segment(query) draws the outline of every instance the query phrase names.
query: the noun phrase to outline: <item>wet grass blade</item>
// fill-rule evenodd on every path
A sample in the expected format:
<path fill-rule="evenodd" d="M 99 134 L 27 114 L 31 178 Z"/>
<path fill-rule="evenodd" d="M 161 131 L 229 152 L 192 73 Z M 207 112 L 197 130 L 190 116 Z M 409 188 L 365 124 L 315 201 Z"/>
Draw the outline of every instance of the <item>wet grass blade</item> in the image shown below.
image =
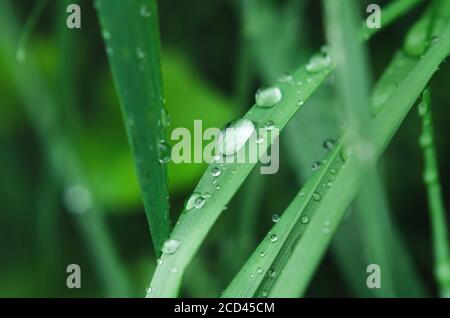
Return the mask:
<path fill-rule="evenodd" d="M 303 294 L 332 236 L 350 204 L 358 192 L 360 185 L 357 163 L 348 148 L 341 146 L 347 138 L 345 134 L 326 158 L 326 162 L 317 173 L 312 176 L 286 210 L 281 218 L 258 247 L 224 293 L 224 297 L 290 297 Z M 401 82 L 377 116 L 371 123 L 376 157 L 381 155 L 411 108 L 424 87 L 450 52 L 450 25 L 447 25 L 439 39 L 430 48 Z M 332 180 L 331 188 L 324 187 L 330 180 Z M 264 251 L 264 257 L 260 256 Z"/>
<path fill-rule="evenodd" d="M 421 104 L 419 106 L 419 115 L 422 120 L 422 133 L 420 137 L 420 145 L 422 149 L 424 161 L 424 168 L 423 175 L 425 186 L 426 186 L 433 239 L 434 265 L 434 275 L 439 286 L 439 290 L 441 297 L 450 297 L 450 252 L 448 242 L 448 235 L 445 209 L 442 195 L 442 191 L 439 177 L 439 173 L 436 150 L 434 140 L 434 135 L 431 111 L 431 97 L 428 89 L 423 92 Z"/>
<path fill-rule="evenodd" d="M 155 249 L 156 255 L 160 255 L 160 248 L 169 235 L 170 230 L 168 194 L 165 162 L 170 156 L 170 150 L 165 140 L 164 131 L 167 124 L 167 116 L 165 112 L 160 61 L 160 44 L 157 8 L 155 0 L 118 1 L 98 0 L 96 4 L 107 51 L 123 114 L 125 127 L 134 157 L 138 178 L 143 195 L 144 205 Z"/>
<path fill-rule="evenodd" d="M 196 213 L 187 213 L 183 211 L 170 237 L 179 242 L 177 252 L 170 254 L 163 254 L 149 287 L 147 297 L 176 297 L 181 283 L 182 276 L 187 266 L 199 248 L 211 228 L 225 207 L 253 168 L 254 164 L 224 164 L 217 185 L 221 185 L 219 190 L 214 184 L 210 171 L 218 166 L 214 164 L 210 165 L 194 191 L 198 193 L 208 192 L 211 196 L 206 202 L 202 209 Z M 253 106 L 244 117 L 256 123 L 260 127 L 272 120 L 281 131 L 290 118 L 296 113 L 330 74 L 332 67 L 313 74 L 307 72 L 304 65 L 291 74 L 293 79 L 288 83 L 277 83 L 283 94 L 282 100 L 272 108 L 268 109 Z M 390 23 L 398 16 L 394 15 L 387 15 L 391 20 L 385 20 L 385 25 Z M 301 83 L 301 92 L 296 87 L 292 83 Z"/>

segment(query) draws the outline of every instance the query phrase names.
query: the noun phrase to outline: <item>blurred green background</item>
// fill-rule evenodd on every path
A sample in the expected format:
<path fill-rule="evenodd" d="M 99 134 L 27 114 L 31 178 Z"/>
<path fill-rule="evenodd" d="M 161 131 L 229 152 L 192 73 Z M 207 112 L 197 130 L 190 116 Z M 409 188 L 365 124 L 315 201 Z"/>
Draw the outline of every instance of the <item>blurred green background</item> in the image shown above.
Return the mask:
<path fill-rule="evenodd" d="M 17 60 L 16 53 L 25 26 L 39 1 L 19 0 L 0 0 L 0 234 L 0 297 L 63 297 L 144 296 L 156 264 L 143 206 L 94 7 L 92 1 L 49 0 L 24 46 L 25 58 Z M 229 0 L 165 0 L 158 1 L 162 44 L 162 67 L 167 108 L 172 119 L 170 128 L 193 127 L 193 119 L 202 119 L 204 127 L 220 127 L 244 113 L 253 102 L 253 94 L 260 85 L 276 80 L 277 76 L 307 61 L 310 55 L 324 44 L 320 1 L 312 0 L 235 1 Z M 308 175 L 307 166 L 325 154 L 321 144 L 325 138 L 338 138 L 336 130 L 319 124 L 336 114 L 332 80 L 297 115 L 281 137 L 280 173 L 267 176 L 252 174 L 215 226 L 186 274 L 181 296 L 219 296 L 272 224 L 272 215 L 283 211 Z M 421 177 L 422 157 L 417 142 L 420 131 L 420 122 L 413 110 L 383 157 L 381 165 L 394 223 L 406 246 L 429 295 L 437 295 L 432 270 L 432 249 L 425 193 Z M 449 154 L 448 77 L 450 70 L 447 62 L 432 81 L 433 112 L 443 191 L 448 204 L 450 170 L 448 166 Z M 401 44 L 408 29 L 423 11 L 423 4 L 371 40 L 369 48 L 372 77 L 376 80 Z M 311 283 L 307 296 L 361 296 L 350 286 L 356 278 L 343 274 L 340 257 L 335 257 L 331 247 Z M 206 166 L 199 164 L 171 164 L 168 169 L 172 221 L 176 219 L 185 199 L 197 182 Z M 82 11 L 82 29 L 68 30 L 65 25 L 66 5 L 78 2 Z M 80 264 L 82 272 L 82 289 L 66 288 L 66 266 L 73 263 Z M 367 264 L 348 258 L 364 276 Z M 102 261 L 117 266 L 111 273 L 105 270 Z M 374 1 L 361 1 L 361 15 L 365 16 L 365 5 Z M 96 215 L 86 217 L 85 208 Z M 377 1 L 381 6 L 390 1 Z"/>

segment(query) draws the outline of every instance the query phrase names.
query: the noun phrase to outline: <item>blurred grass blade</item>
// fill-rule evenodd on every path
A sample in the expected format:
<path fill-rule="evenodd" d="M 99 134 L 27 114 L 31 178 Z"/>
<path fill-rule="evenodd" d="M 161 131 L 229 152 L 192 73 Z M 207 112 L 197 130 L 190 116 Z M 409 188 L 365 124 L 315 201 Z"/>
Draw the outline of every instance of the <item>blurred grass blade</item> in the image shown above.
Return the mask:
<path fill-rule="evenodd" d="M 28 40 L 40 18 L 45 9 L 49 3 L 49 0 L 38 0 L 35 4 L 30 15 L 25 24 L 20 36 L 19 42 L 16 53 L 16 57 L 19 62 L 23 62 L 26 58 L 26 47 Z"/>
<path fill-rule="evenodd" d="M 356 161 L 348 147 L 341 147 L 348 135 L 344 135 L 327 157 L 320 170 L 311 177 L 283 214 L 281 218 L 258 247 L 224 293 L 224 297 L 290 297 L 294 295 L 303 294 L 333 234 L 350 204 L 358 192 L 360 184 Z M 400 84 L 377 116 L 371 123 L 376 158 L 380 156 L 390 141 L 424 87 L 450 52 L 450 24 L 448 24 L 440 37 L 423 56 Z M 330 187 L 324 187 L 329 181 L 333 182 Z M 264 257 L 260 256 L 261 250 L 265 252 Z"/>
<path fill-rule="evenodd" d="M 170 229 L 168 194 L 165 163 L 170 155 L 170 150 L 165 140 L 164 131 L 167 125 L 167 116 L 165 112 L 160 61 L 160 44 L 157 8 L 155 0 L 118 1 L 102 0 L 97 0 L 96 5 L 100 19 L 103 36 L 119 98 L 130 145 L 133 153 L 139 181 L 143 195 L 145 209 L 155 249 L 156 255 L 160 255 L 160 248 L 169 235 Z"/>
<path fill-rule="evenodd" d="M 17 64 L 15 48 L 18 37 L 18 26 L 9 1 L 0 1 L 0 53 L 8 63 L 4 65 L 11 67 L 6 71 L 11 74 L 14 85 L 27 113 L 29 119 L 35 128 L 39 143 L 46 157 L 48 168 L 66 190 L 74 186 L 81 186 L 90 193 L 89 183 L 81 167 L 73 146 L 65 131 L 60 124 L 60 115 L 59 110 L 42 77 L 34 57 L 30 55 L 23 63 Z M 122 269 L 109 235 L 100 206 L 95 202 L 95 198 L 91 198 L 91 203 L 86 211 L 82 213 L 72 213 L 79 226 L 92 257 L 94 265 L 108 297 L 127 297 L 130 292 L 126 276 Z"/>
<path fill-rule="evenodd" d="M 390 261 L 394 255 L 389 255 L 389 247 L 384 239 L 386 234 L 379 228 L 374 226 L 379 218 L 379 214 L 388 215 L 387 206 L 382 183 L 376 167 L 372 142 L 372 133 L 369 129 L 371 119 L 369 113 L 369 79 L 366 53 L 363 47 L 358 43 L 357 10 L 354 0 L 342 1 L 323 0 L 328 41 L 331 45 L 332 55 L 335 59 L 336 67 L 337 90 L 344 106 L 348 124 L 348 143 L 355 146 L 355 157 L 359 167 L 360 178 L 365 180 L 356 199 L 356 211 L 361 214 L 359 225 L 363 227 L 366 237 L 365 247 L 371 256 L 368 264 L 376 264 L 383 269 L 383 288 L 379 290 L 375 289 L 381 296 L 390 297 L 395 297 L 393 268 Z M 364 272 L 364 266 L 359 270 Z"/>
<path fill-rule="evenodd" d="M 421 103 L 419 105 L 419 115 L 422 120 L 422 133 L 420 137 L 420 145 L 422 149 L 424 160 L 424 166 L 423 177 L 427 192 L 430 218 L 433 237 L 434 267 L 434 275 L 439 286 L 439 290 L 441 297 L 450 298 L 450 252 L 448 242 L 448 237 L 446 214 L 442 195 L 442 191 L 439 177 L 439 173 L 436 150 L 434 140 L 434 135 L 431 111 L 431 101 L 429 89 L 426 89 L 423 94 Z"/>

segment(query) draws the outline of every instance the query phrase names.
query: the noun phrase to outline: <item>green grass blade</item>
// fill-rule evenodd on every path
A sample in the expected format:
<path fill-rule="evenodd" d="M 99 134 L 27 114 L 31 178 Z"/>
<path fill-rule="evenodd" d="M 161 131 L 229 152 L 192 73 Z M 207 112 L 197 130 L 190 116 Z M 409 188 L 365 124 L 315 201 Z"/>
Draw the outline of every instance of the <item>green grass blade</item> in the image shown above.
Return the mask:
<path fill-rule="evenodd" d="M 268 235 L 260 244 L 251 257 L 226 290 L 224 297 L 247 297 L 260 296 L 287 297 L 304 293 L 313 273 L 333 234 L 359 189 L 357 162 L 345 147 L 343 150 L 341 140 L 326 158 L 326 162 L 318 172 L 312 176 L 287 209 Z M 450 54 L 450 25 L 447 25 L 439 40 L 435 42 L 401 83 L 378 115 L 372 122 L 373 138 L 376 156 L 379 157 L 392 138 L 415 101 L 440 64 Z M 323 187 L 329 180 L 333 180 L 330 188 Z M 278 236 L 276 242 L 269 240 L 274 235 Z M 261 251 L 265 251 L 265 257 L 260 256 Z"/>
<path fill-rule="evenodd" d="M 448 233 L 446 225 L 446 215 L 440 182 L 436 150 L 434 140 L 434 135 L 431 111 L 431 97 L 428 89 L 423 92 L 421 104 L 419 106 L 419 115 L 422 120 L 422 133 L 420 137 L 420 145 L 422 149 L 424 161 L 424 166 L 423 177 L 427 192 L 429 209 L 433 239 L 434 265 L 434 275 L 439 286 L 439 290 L 441 297 L 450 297 L 450 252 L 448 242 Z"/>
<path fill-rule="evenodd" d="M 143 195 L 144 205 L 156 253 L 160 255 L 160 248 L 169 235 L 170 231 L 168 193 L 166 178 L 166 168 L 164 162 L 168 151 L 164 136 L 165 114 L 160 61 L 160 44 L 157 8 L 155 0 L 122 1 L 98 0 L 96 3 L 110 63 L 122 110 L 125 126 L 135 161 L 138 178 Z"/>

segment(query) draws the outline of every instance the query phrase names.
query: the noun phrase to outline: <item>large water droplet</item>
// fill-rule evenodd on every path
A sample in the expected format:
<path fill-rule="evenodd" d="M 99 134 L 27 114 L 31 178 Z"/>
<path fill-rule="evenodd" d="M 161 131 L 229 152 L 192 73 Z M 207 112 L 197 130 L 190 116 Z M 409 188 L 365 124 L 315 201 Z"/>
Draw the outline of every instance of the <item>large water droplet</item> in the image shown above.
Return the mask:
<path fill-rule="evenodd" d="M 178 250 L 180 243 L 180 241 L 173 239 L 169 239 L 165 241 L 161 249 L 164 254 L 173 254 Z"/>
<path fill-rule="evenodd" d="M 158 159 L 160 163 L 166 163 L 170 161 L 171 159 L 171 148 L 170 146 L 165 140 L 161 140 L 158 144 Z"/>
<path fill-rule="evenodd" d="M 319 53 L 321 54 L 314 55 L 306 66 L 306 70 L 311 73 L 317 73 L 322 71 L 330 67 L 332 62 L 331 56 L 329 54 L 325 53 Z"/>
<path fill-rule="evenodd" d="M 282 94 L 280 89 L 277 87 L 270 87 L 266 88 L 262 88 L 257 91 L 255 95 L 256 105 L 262 107 L 271 107 L 278 103 L 282 98 Z"/>
<path fill-rule="evenodd" d="M 247 119 L 239 119 L 230 123 L 222 130 L 217 138 L 216 145 L 216 149 L 222 154 L 226 156 L 233 155 L 239 151 L 245 144 L 255 131 L 255 128 L 253 122 Z"/>

